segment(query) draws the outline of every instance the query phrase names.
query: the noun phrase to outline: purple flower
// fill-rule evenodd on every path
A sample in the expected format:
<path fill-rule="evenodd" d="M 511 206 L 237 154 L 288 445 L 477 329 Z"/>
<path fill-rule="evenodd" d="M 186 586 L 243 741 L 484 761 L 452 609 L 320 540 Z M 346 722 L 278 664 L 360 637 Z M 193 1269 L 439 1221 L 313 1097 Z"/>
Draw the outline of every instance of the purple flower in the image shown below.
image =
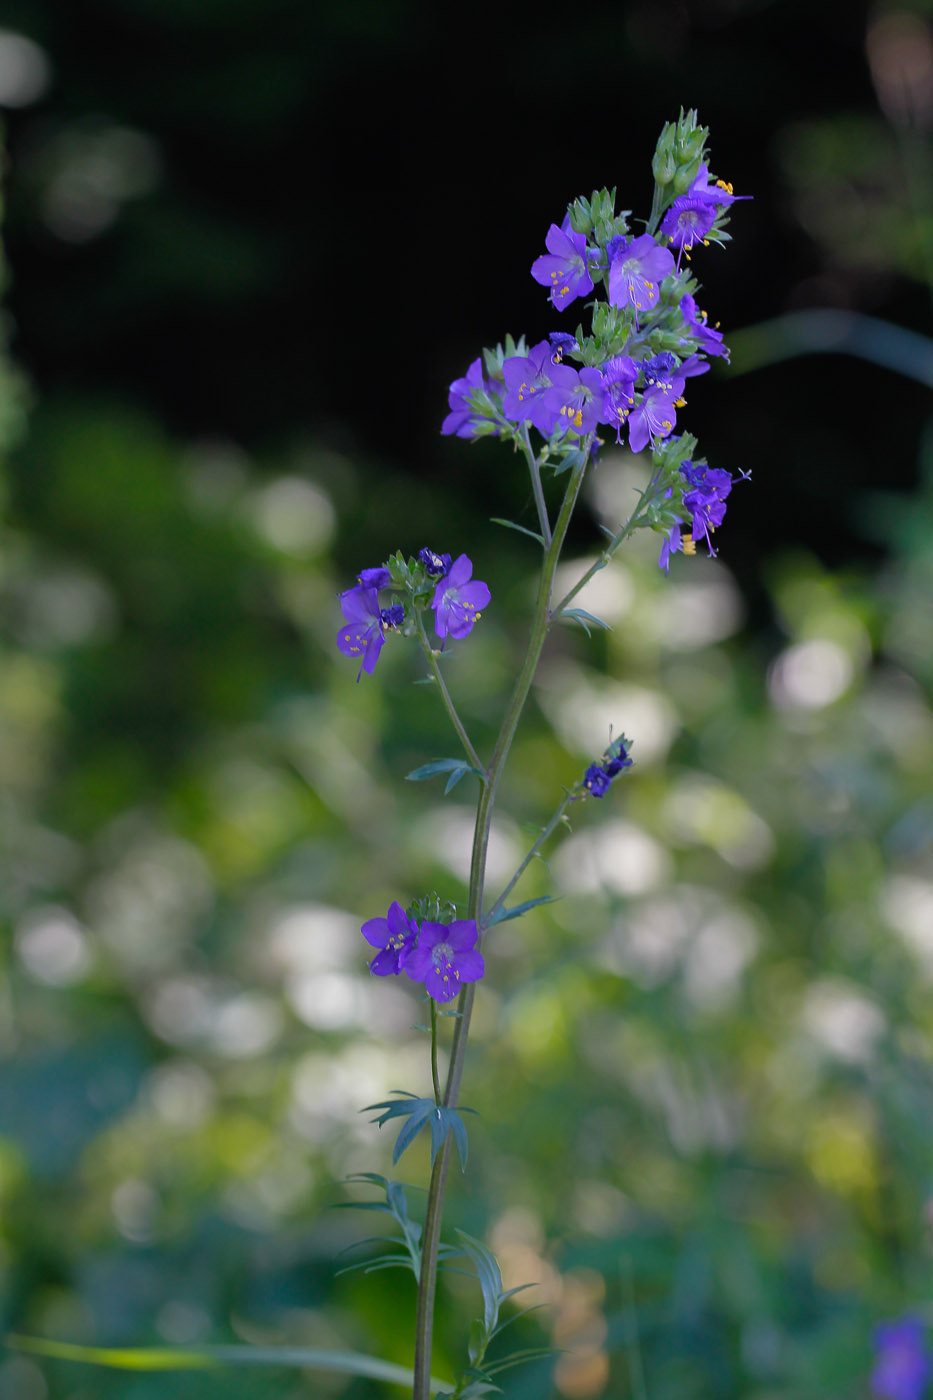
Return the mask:
<path fill-rule="evenodd" d="M 503 372 L 506 388 L 502 409 L 505 417 L 514 422 L 531 421 L 544 436 L 549 436 L 553 429 L 555 413 L 544 403 L 545 392 L 557 381 L 559 376 L 568 372 L 571 368 L 553 362 L 550 342 L 545 339 L 530 349 L 526 356 L 513 356 L 503 362 Z"/>
<path fill-rule="evenodd" d="M 445 578 L 441 579 L 437 584 L 431 606 L 435 611 L 435 627 L 437 636 L 442 639 L 449 636 L 460 639 L 468 635 L 481 614 L 481 609 L 488 605 L 491 596 L 488 587 L 484 582 L 472 580 L 472 561 L 462 553 L 454 562 Z"/>
<path fill-rule="evenodd" d="M 617 441 L 621 442 L 621 432 L 635 404 L 634 391 L 639 367 L 631 357 L 617 356 L 605 362 L 602 367 L 603 395 L 600 422 L 615 426 L 617 433 Z"/>
<path fill-rule="evenodd" d="M 716 554 L 710 538 L 710 532 L 722 524 L 726 511 L 725 499 L 729 494 L 733 485 L 731 473 L 722 469 L 710 468 L 701 462 L 695 466 L 689 460 L 681 463 L 680 472 L 691 489 L 683 494 L 683 504 L 692 514 L 692 542 L 696 544 L 705 537 L 710 554 Z"/>
<path fill-rule="evenodd" d="M 536 259 L 531 270 L 532 275 L 538 283 L 550 288 L 550 299 L 557 310 L 561 311 L 575 299 L 593 290 L 593 283 L 588 270 L 586 240 L 585 235 L 573 232 L 566 217 L 562 228 L 552 223 L 546 237 L 547 254 Z"/>
<path fill-rule="evenodd" d="M 568 333 L 556 331 L 549 333 L 549 339 L 552 363 L 556 365 L 561 363 L 566 355 L 578 348 L 576 337 Z"/>
<path fill-rule="evenodd" d="M 683 380 L 679 378 L 674 380 L 671 387 L 664 389 L 657 387 L 651 388 L 646 391 L 640 404 L 632 411 L 629 421 L 629 440 L 632 451 L 639 452 L 647 445 L 650 439 L 668 437 L 676 424 L 676 408 L 682 405 Z"/>
<path fill-rule="evenodd" d="M 550 414 L 550 433 L 557 427 L 583 435 L 593 431 L 600 420 L 604 390 L 603 377 L 599 369 L 587 367 L 577 371 L 570 366 L 561 364 L 553 367 L 552 374 L 554 383 L 545 395 L 539 417 L 546 423 Z"/>
<path fill-rule="evenodd" d="M 451 554 L 439 555 L 426 547 L 419 550 L 418 559 L 424 567 L 426 574 L 431 577 L 440 577 L 448 574 L 451 564 Z"/>
<path fill-rule="evenodd" d="M 611 778 L 600 764 L 592 764 L 587 768 L 583 780 L 583 785 L 593 796 L 600 798 L 604 796 L 611 784 Z"/>
<path fill-rule="evenodd" d="M 931 1374 L 931 1367 L 925 1344 L 924 1327 L 918 1319 L 906 1318 L 896 1322 L 883 1325 L 876 1329 L 874 1337 L 878 1360 L 871 1376 L 871 1386 L 874 1394 L 886 1400 L 922 1400 Z"/>
<path fill-rule="evenodd" d="M 626 768 L 633 766 L 633 761 L 628 755 L 628 750 L 623 742 L 619 739 L 608 752 L 611 756 L 605 759 L 603 765 L 604 770 L 609 777 L 613 778 Z"/>
<path fill-rule="evenodd" d="M 369 965 L 372 973 L 378 976 L 398 974 L 406 964 L 418 934 L 418 925 L 415 919 L 408 916 L 398 902 L 392 902 L 386 918 L 374 918 L 363 924 L 361 931 L 364 937 L 371 945 L 382 950 L 373 959 Z"/>
<path fill-rule="evenodd" d="M 484 975 L 485 968 L 483 956 L 473 949 L 479 936 L 475 920 L 457 920 L 447 925 L 425 921 L 422 925 L 416 948 L 407 955 L 404 966 L 407 974 L 415 981 L 425 983 L 426 990 L 436 1001 L 446 1003 L 456 996 L 462 984 L 475 982 Z"/>
<path fill-rule="evenodd" d="M 680 551 L 682 547 L 681 522 L 676 522 L 669 533 L 665 536 L 662 544 L 658 562 L 661 569 L 668 575 L 671 554 Z"/>
<path fill-rule="evenodd" d="M 676 198 L 661 222 L 660 231 L 679 252 L 690 251 L 696 242 L 704 240 L 715 222 L 717 211 L 715 205 L 701 198 L 688 194 Z"/>
<path fill-rule="evenodd" d="M 723 356 L 728 362 L 730 349 L 724 344 L 722 332 L 707 325 L 707 313 L 698 311 L 695 299 L 687 293 L 681 300 L 680 305 L 682 313 L 693 338 L 699 342 L 700 349 L 708 355 Z"/>
<path fill-rule="evenodd" d="M 358 584 L 365 588 L 372 588 L 379 589 L 387 586 L 390 581 L 390 571 L 384 567 L 363 569 L 357 577 Z"/>
<path fill-rule="evenodd" d="M 738 200 L 751 199 L 751 196 L 734 196 L 732 185 L 721 180 L 717 180 L 714 185 L 709 185 L 709 172 L 706 163 L 700 165 L 698 175 L 689 189 L 687 197 L 702 201 L 713 207 L 727 207 Z"/>
<path fill-rule="evenodd" d="M 631 241 L 622 238 L 610 240 L 607 250 L 610 256 L 608 298 L 610 305 L 617 307 L 634 305 L 636 310 L 651 309 L 659 299 L 659 283 L 674 270 L 674 259 L 670 250 L 657 244 L 651 235 L 645 234 Z"/>
<path fill-rule="evenodd" d="M 378 601 L 378 589 L 361 585 L 340 594 L 340 604 L 344 617 L 350 625 L 341 629 L 337 638 L 338 647 L 345 656 L 363 656 L 357 682 L 361 679 L 363 671 L 372 674 L 384 643 L 384 624 Z"/>
<path fill-rule="evenodd" d="M 405 615 L 403 604 L 395 604 L 387 608 L 381 610 L 381 619 L 384 626 L 395 628 L 400 627 L 404 621 Z"/>
<path fill-rule="evenodd" d="M 470 398 L 478 391 L 494 397 L 494 390 L 483 374 L 481 357 L 477 357 L 470 366 L 465 377 L 452 381 L 449 392 L 449 411 L 440 429 L 443 435 L 454 434 L 465 439 L 480 436 L 479 430 L 484 427 L 487 432 L 497 433 L 498 429 L 490 420 L 489 416 L 474 406 Z"/>

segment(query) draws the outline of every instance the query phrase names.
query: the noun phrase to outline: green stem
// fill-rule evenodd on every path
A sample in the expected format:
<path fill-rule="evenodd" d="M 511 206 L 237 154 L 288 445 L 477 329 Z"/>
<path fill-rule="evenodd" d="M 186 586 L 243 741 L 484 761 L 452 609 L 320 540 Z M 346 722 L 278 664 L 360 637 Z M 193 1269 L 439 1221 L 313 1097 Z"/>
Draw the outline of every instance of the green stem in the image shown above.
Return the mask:
<path fill-rule="evenodd" d="M 429 998 L 431 1014 L 431 1061 L 433 1085 L 436 1105 L 441 1106 L 442 1098 L 438 1070 L 437 1047 L 437 1015 L 436 1004 L 433 998 Z"/>
<path fill-rule="evenodd" d="M 569 806 L 580 797 L 581 793 L 567 793 L 550 820 L 541 832 L 502 892 L 486 914 L 484 922 L 488 926 L 493 917 L 502 906 L 532 860 L 562 820 Z"/>
<path fill-rule="evenodd" d="M 452 700 L 437 661 L 437 654 L 431 646 L 425 631 L 420 611 L 416 608 L 412 610 L 422 648 L 449 715 L 471 764 L 478 769 L 481 776 L 485 779 L 485 769 L 472 744 Z"/>
<path fill-rule="evenodd" d="M 655 183 L 653 195 L 651 214 L 646 228 L 646 232 L 653 235 L 657 229 L 664 206 L 665 197 L 661 186 Z"/>
<path fill-rule="evenodd" d="M 540 473 L 540 465 L 531 445 L 528 426 L 525 422 L 522 426 L 521 440 L 523 450 L 529 469 L 534 497 L 545 548 L 550 544 L 552 536 Z"/>
<path fill-rule="evenodd" d="M 554 530 L 544 557 L 528 647 L 502 725 L 478 801 L 471 865 L 469 916 L 481 927 L 487 847 L 498 786 L 550 626 L 550 601 L 557 564 L 583 480 L 592 438 L 584 439 L 581 462 L 572 471 Z M 422 1252 L 416 1320 L 413 1400 L 429 1400 L 431 1350 L 440 1232 L 450 1144 L 448 1138 L 435 1160 L 429 1188 L 422 1238 Z M 444 1095 L 444 1104 L 455 1108 L 459 1095 L 476 984 L 470 984 L 461 991 Z"/>
<path fill-rule="evenodd" d="M 551 615 L 552 621 L 557 619 L 576 595 L 581 591 L 594 575 L 606 566 L 615 552 L 629 535 L 641 524 L 646 503 L 650 504 L 653 491 L 657 483 L 660 469 L 656 469 L 654 475 L 642 494 L 639 504 L 628 520 L 612 538 L 595 563 L 591 566 L 553 609 Z"/>

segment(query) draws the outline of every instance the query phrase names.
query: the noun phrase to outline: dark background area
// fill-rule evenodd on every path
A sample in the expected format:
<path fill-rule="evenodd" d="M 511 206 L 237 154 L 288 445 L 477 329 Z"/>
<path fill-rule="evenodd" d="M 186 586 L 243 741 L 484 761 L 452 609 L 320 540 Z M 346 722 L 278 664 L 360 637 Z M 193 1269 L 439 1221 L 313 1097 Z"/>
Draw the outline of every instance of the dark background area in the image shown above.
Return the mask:
<path fill-rule="evenodd" d="M 683 105 L 696 107 L 713 134 L 714 171 L 755 199 L 735 209 L 733 247 L 700 251 L 694 263 L 711 316 L 729 332 L 801 307 L 843 306 L 922 330 L 929 305 L 877 246 L 872 215 L 899 179 L 897 150 L 841 173 L 854 192 L 842 238 L 822 237 L 821 208 L 840 191 L 813 187 L 821 123 L 880 122 L 866 54 L 866 7 L 777 2 L 595 4 L 582 13 L 520 7 L 446 15 L 429 4 L 118 4 L 5 6 L 5 18 L 46 45 L 56 74 L 44 100 L 10 118 L 9 251 L 16 274 L 10 299 L 18 327 L 17 351 L 40 391 L 119 394 L 148 408 L 178 436 L 223 435 L 255 450 L 306 433 L 418 480 L 442 478 L 459 512 L 483 500 L 484 515 L 520 509 L 523 487 L 505 482 L 493 447 L 470 454 L 437 438 L 449 380 L 463 373 L 479 346 L 524 331 L 534 343 L 557 319 L 527 269 L 571 198 L 602 184 L 617 185 L 620 205 L 644 217 L 651 195 L 648 162 L 658 130 Z M 689 425 L 713 461 L 755 469 L 756 487 L 743 502 L 744 529 L 729 557 L 754 592 L 757 561 L 792 536 L 831 565 L 872 552 L 850 509 L 854 493 L 869 485 L 906 490 L 914 482 L 921 389 L 871 365 L 836 356 L 803 359 L 740 382 L 714 372 L 693 395 Z M 151 139 L 152 189 L 118 202 L 121 212 L 94 236 L 51 230 L 40 209 L 50 150 L 70 125 L 90 133 L 97 122 L 127 126 Z"/>

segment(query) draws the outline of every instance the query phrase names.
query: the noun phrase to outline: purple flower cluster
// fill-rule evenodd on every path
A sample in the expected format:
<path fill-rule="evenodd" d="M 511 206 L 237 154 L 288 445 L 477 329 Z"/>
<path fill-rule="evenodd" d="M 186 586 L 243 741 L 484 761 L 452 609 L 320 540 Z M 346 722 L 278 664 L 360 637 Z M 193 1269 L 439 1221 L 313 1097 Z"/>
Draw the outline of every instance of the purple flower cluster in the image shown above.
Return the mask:
<path fill-rule="evenodd" d="M 875 1331 L 876 1364 L 871 1377 L 872 1393 L 884 1400 L 922 1400 L 933 1372 L 930 1356 L 926 1346 L 924 1325 L 916 1318 L 905 1318 L 899 1321 L 882 1325 Z"/>
<path fill-rule="evenodd" d="M 360 573 L 356 586 L 340 594 L 340 603 L 347 625 L 338 632 L 338 647 L 345 655 L 362 658 L 358 682 L 364 670 L 372 675 L 384 644 L 386 629 L 399 629 L 405 621 L 405 608 L 400 602 L 385 608 L 379 606 L 379 590 L 390 585 L 391 577 L 387 567 L 365 569 Z M 428 579 L 437 579 L 430 605 L 434 613 L 436 635 L 444 642 L 448 636 L 460 640 L 468 635 L 490 600 L 490 590 L 485 583 L 472 578 L 472 562 L 464 553 L 452 562 L 450 554 L 439 554 L 425 547 L 419 552 L 418 559 Z"/>
<path fill-rule="evenodd" d="M 629 756 L 630 743 L 623 736 L 612 743 L 600 763 L 591 764 L 587 769 L 582 780 L 582 786 L 594 797 L 602 798 L 608 790 L 614 778 L 622 771 L 632 766 L 633 761 Z"/>
<path fill-rule="evenodd" d="M 556 353 L 550 339 L 533 346 L 527 355 L 507 358 L 502 365 L 506 391 L 502 406 L 504 415 L 515 423 L 530 422 L 546 438 L 558 431 L 586 435 L 602 424 L 615 428 L 618 442 L 626 425 L 632 451 L 642 451 L 651 439 L 666 438 L 676 426 L 677 408 L 682 406 L 686 367 L 680 366 L 662 383 L 652 373 L 653 361 L 637 361 L 621 354 L 606 361 L 601 368 L 587 367 L 577 370 L 562 361 L 562 344 Z M 668 355 L 671 366 L 677 364 L 674 355 Z M 691 366 L 686 373 L 702 372 Z"/>
<path fill-rule="evenodd" d="M 709 467 L 703 462 L 695 464 L 689 460 L 681 463 L 679 471 L 684 483 L 682 502 L 691 519 L 691 526 L 689 535 L 682 535 L 683 520 L 678 518 L 664 538 L 659 558 L 659 568 L 668 573 L 671 554 L 682 550 L 686 554 L 694 554 L 698 542 L 705 540 L 710 555 L 716 555 L 710 535 L 723 522 L 727 508 L 725 502 L 733 486 L 733 477 L 728 471 Z"/>
<path fill-rule="evenodd" d="M 408 915 L 398 902 L 393 902 L 385 918 L 374 918 L 363 924 L 361 931 L 368 943 L 380 950 L 370 963 L 370 971 L 377 976 L 395 975 L 403 971 L 414 981 L 424 983 L 427 994 L 440 1003 L 449 1002 L 456 996 L 462 985 L 480 980 L 485 972 L 484 958 L 475 948 L 479 936 L 475 920 L 455 920 L 448 925 L 424 920 L 420 925 L 414 917 Z"/>

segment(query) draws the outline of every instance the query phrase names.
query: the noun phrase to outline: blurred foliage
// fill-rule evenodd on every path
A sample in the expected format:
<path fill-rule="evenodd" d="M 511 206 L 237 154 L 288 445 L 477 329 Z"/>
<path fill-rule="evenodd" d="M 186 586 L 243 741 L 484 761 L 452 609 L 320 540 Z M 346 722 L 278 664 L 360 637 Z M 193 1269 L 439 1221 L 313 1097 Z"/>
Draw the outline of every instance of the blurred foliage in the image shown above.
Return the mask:
<path fill-rule="evenodd" d="M 285 276 L 250 217 L 231 225 L 179 180 L 179 131 L 200 158 L 235 129 L 247 139 L 299 101 L 303 74 L 280 47 L 258 84 L 232 62 L 188 69 L 175 87 L 140 85 L 139 106 L 165 112 L 167 157 L 118 111 L 106 120 L 82 90 L 25 140 L 15 199 L 43 228 L 51 275 L 23 295 L 38 375 L 72 357 L 74 373 L 43 379 L 27 437 L 10 456 L 0 557 L 0 1310 L 2 1329 L 114 1346 L 232 1341 L 347 1347 L 409 1365 L 415 1287 L 408 1275 L 338 1275 L 370 1232 L 368 1216 L 330 1207 L 366 1193 L 340 1184 L 355 1171 L 390 1171 L 391 1144 L 359 1112 L 398 1087 L 426 1094 L 431 1080 L 415 988 L 369 979 L 360 922 L 427 889 L 464 898 L 471 822 L 469 779 L 451 793 L 401 780 L 413 767 L 456 750 L 412 651 L 390 637 L 375 678 L 362 681 L 333 645 L 348 568 L 375 564 L 393 548 L 469 549 L 494 595 L 480 628 L 450 661 L 450 684 L 481 753 L 488 750 L 526 622 L 535 546 L 484 524 L 488 513 L 518 514 L 527 492 L 516 460 L 447 443 L 431 478 L 361 450 L 349 432 L 309 432 L 265 360 L 270 340 L 231 337 L 237 312 Z M 603 801 L 588 800 L 515 897 L 558 892 L 560 901 L 492 931 L 463 1096 L 471 1108 L 469 1177 L 450 1191 L 449 1220 L 496 1250 L 506 1287 L 532 1281 L 541 1310 L 514 1330 L 527 1345 L 554 1344 L 556 1357 L 509 1375 L 509 1400 L 639 1395 L 641 1369 L 650 1400 L 834 1400 L 864 1393 L 873 1324 L 927 1296 L 933 1203 L 933 443 L 923 440 L 917 491 L 896 491 L 882 451 L 855 461 L 825 431 L 828 391 L 794 366 L 796 454 L 779 441 L 776 392 L 765 415 L 751 380 L 714 390 L 761 423 L 724 416 L 703 447 L 733 470 L 753 440 L 756 483 L 733 492 L 720 561 L 677 558 L 668 581 L 656 569 L 657 540 L 636 540 L 580 601 L 613 624 L 609 634 L 556 631 L 515 749 L 489 859 L 493 897 L 569 783 L 621 728 L 634 738 L 636 766 Z M 884 278 L 915 307 L 925 242 L 890 121 L 849 113 L 788 119 L 774 141 L 785 190 L 840 302 L 881 310 Z M 129 1376 L 5 1353 L 0 1359 L 0 1400 L 273 1400 L 386 1394 L 375 1383 L 283 1370 Z M 137 3 L 125 13 L 159 18 L 202 48 L 251 27 L 268 7 Z M 640 464 L 608 451 L 591 481 L 580 554 L 626 512 Z M 919 434 L 916 387 L 887 379 L 871 425 L 857 391 L 847 399 L 852 433 L 897 431 L 898 472 Z M 451 1273 L 442 1282 L 435 1372 L 449 1375 L 481 1303 L 475 1283 Z M 831 536 L 843 518 L 876 546 L 879 563 L 831 569 L 798 538 Z M 444 404 L 424 405 L 402 357 L 383 374 L 412 433 L 433 433 Z M 0 357 L 0 442 L 14 449 L 28 397 L 20 375 Z M 216 428 L 224 395 L 244 421 L 273 419 L 282 394 L 283 425 L 247 449 Z M 648 7 L 631 5 L 623 30 L 640 63 L 662 45 Z M 100 325 L 118 326 L 147 353 L 103 374 Z M 207 335 L 160 344 L 157 315 L 181 316 L 189 300 Z M 766 556 L 748 520 L 778 500 L 785 545 Z M 762 591 L 753 630 L 731 560 L 753 556 Z M 415 1210 L 427 1173 L 426 1143 L 403 1160 Z M 70 317 L 60 315 L 59 280 L 84 248 Z M 845 466 L 838 489 L 813 480 L 807 452 Z M 342 8 L 327 19 L 341 63 L 354 52 Z M 155 411 L 179 363 L 185 390 L 162 422 Z M 380 48 L 387 11 L 368 5 L 368 43 Z M 204 386 L 212 409 L 188 431 Z M 224 353 L 245 366 L 229 388 Z M 96 242 L 119 225 L 128 242 Z"/>

